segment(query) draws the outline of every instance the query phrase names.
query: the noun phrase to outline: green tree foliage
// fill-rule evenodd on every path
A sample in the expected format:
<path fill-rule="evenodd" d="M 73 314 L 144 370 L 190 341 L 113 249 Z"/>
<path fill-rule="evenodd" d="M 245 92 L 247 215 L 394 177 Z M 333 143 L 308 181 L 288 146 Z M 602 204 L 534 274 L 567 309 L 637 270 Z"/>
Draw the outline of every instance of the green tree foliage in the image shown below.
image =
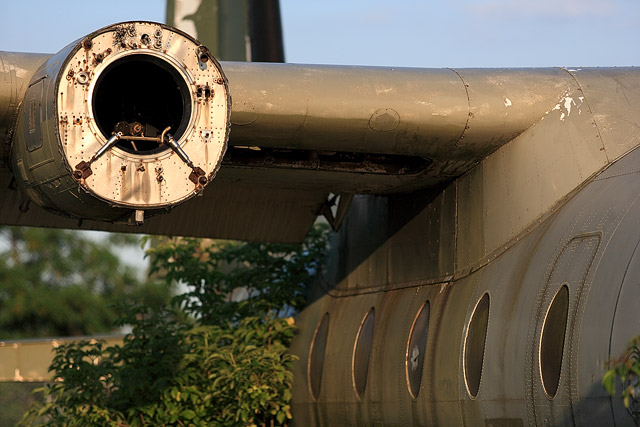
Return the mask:
<path fill-rule="evenodd" d="M 154 273 L 164 277 L 169 283 L 181 282 L 189 291 L 176 297 L 170 307 L 147 304 L 131 305 L 124 309 L 120 322 L 132 325 L 132 331 L 121 346 L 105 347 L 103 343 L 77 342 L 58 347 L 51 369 L 57 381 L 44 389 L 47 403 L 35 405 L 24 417 L 23 425 L 43 422 L 52 425 L 111 425 L 115 426 L 176 425 L 190 426 L 285 425 L 291 417 L 290 408 L 292 377 L 290 369 L 294 358 L 287 350 L 296 330 L 293 319 L 285 316 L 302 305 L 304 290 L 319 267 L 326 244 L 326 227 L 315 227 L 302 245 L 223 242 L 207 244 L 195 239 L 170 239 L 159 242 L 150 253 Z"/>
<path fill-rule="evenodd" d="M 137 296 L 146 295 L 157 301 L 166 301 L 169 297 L 169 291 L 166 286 L 155 285 L 139 279 L 133 268 L 122 264 L 115 251 L 128 245 L 140 245 L 136 236 L 113 235 L 104 241 L 93 239 L 82 233 L 62 230 L 2 226 L 0 230 L 2 244 L 0 251 L 0 339 L 13 338 L 86 335 L 111 331 L 118 314 L 113 305 L 118 302 Z"/>
<path fill-rule="evenodd" d="M 283 310 L 298 310 L 304 302 L 304 291 L 320 267 L 325 251 L 328 228 L 323 225 L 317 225 L 311 229 L 303 245 L 252 242 L 218 241 L 214 244 L 207 244 L 197 239 L 167 239 L 154 247 L 149 253 L 151 260 L 151 273 L 160 273 L 169 281 L 182 283 L 188 286 L 189 291 L 178 298 L 185 312 L 198 317 L 203 324 L 220 325 L 228 321 L 233 322 L 246 317 L 270 315 L 275 316 L 284 314 Z"/>
<path fill-rule="evenodd" d="M 625 407 L 637 421 L 638 407 L 640 400 L 640 335 L 630 341 L 624 354 L 619 357 L 608 362 L 608 369 L 605 373 L 602 379 L 602 385 L 612 397 L 620 393 Z M 635 406 L 634 411 L 630 410 L 631 406 Z"/>

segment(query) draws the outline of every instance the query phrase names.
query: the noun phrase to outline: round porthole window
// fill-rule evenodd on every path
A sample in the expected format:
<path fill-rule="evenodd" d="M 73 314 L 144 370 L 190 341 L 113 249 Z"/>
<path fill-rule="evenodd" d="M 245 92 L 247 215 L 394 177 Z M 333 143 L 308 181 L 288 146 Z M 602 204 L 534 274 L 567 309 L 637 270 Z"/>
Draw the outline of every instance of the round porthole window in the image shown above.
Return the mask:
<path fill-rule="evenodd" d="M 313 398 L 317 399 L 319 395 L 323 370 L 325 353 L 328 333 L 329 321 L 329 314 L 325 313 L 318 325 L 314 333 L 309 353 L 308 364 L 308 378 L 309 388 Z"/>
<path fill-rule="evenodd" d="M 420 390 L 422 374 L 425 356 L 428 333 L 430 310 L 430 304 L 427 300 L 419 310 L 414 320 L 411 330 L 406 353 L 406 373 L 409 390 L 413 398 L 417 398 Z"/>
<path fill-rule="evenodd" d="M 569 305 L 569 292 L 568 287 L 565 283 L 556 293 L 550 305 L 544 320 L 540 342 L 540 373 L 544 390 L 549 398 L 553 398 L 557 393 L 562 365 L 563 353 Z"/>
<path fill-rule="evenodd" d="M 469 394 L 473 399 L 477 396 L 479 389 L 481 379 L 487 332 L 489 312 L 489 294 L 485 293 L 478 302 L 475 307 L 469 322 L 465 339 L 463 363 L 465 383 Z"/>
<path fill-rule="evenodd" d="M 356 342 L 353 354 L 352 366 L 353 382 L 355 390 L 359 398 L 363 395 L 366 387 L 369 363 L 371 349 L 372 345 L 374 329 L 375 311 L 372 307 L 364 318 L 361 324 L 356 338 Z"/>

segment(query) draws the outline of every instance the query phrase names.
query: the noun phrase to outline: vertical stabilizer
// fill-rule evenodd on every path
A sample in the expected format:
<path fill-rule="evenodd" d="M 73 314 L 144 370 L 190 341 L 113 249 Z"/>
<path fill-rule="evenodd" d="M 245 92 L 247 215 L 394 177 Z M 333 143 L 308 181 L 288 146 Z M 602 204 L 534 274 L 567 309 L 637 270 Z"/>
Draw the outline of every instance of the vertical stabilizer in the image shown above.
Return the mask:
<path fill-rule="evenodd" d="M 195 37 L 208 47 L 215 56 L 223 60 L 232 61 L 265 62 L 284 62 L 284 53 L 279 1 L 274 0 L 167 0 L 166 24 L 179 28 Z"/>

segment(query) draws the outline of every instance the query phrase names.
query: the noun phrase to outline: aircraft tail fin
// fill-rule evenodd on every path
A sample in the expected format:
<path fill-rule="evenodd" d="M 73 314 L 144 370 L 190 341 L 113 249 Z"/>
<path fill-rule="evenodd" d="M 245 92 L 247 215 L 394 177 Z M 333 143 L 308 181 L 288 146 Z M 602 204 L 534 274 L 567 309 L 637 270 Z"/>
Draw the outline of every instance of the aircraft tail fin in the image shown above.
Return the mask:
<path fill-rule="evenodd" d="M 206 45 L 217 58 L 228 61 L 267 62 L 284 62 L 284 52 L 279 0 L 167 0 L 166 24 L 176 27 L 192 35 Z"/>

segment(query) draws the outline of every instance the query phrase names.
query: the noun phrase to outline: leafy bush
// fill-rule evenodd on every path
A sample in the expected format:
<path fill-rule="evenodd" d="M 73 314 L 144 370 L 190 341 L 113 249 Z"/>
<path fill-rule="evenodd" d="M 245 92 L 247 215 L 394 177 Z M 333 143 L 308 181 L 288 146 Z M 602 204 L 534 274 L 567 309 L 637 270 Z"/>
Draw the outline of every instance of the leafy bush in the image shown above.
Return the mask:
<path fill-rule="evenodd" d="M 625 406 L 634 419 L 638 420 L 638 403 L 640 400 L 640 336 L 637 336 L 628 343 L 625 353 L 621 356 L 608 362 L 608 369 L 605 373 L 602 379 L 602 385 L 612 397 L 617 395 L 617 389 L 621 391 L 621 395 Z"/>
<path fill-rule="evenodd" d="M 228 321 L 233 322 L 245 317 L 270 315 L 277 316 L 289 310 L 299 309 L 304 303 L 304 290 L 320 267 L 325 252 L 328 228 L 323 225 L 316 225 L 310 231 L 305 241 L 299 245 L 253 242 L 217 241 L 215 245 L 196 239 L 165 239 L 158 242 L 149 252 L 151 259 L 151 274 L 158 273 L 169 281 L 178 282 L 188 286 L 189 291 L 178 297 L 181 306 L 185 312 L 197 318 L 204 324 L 222 324 Z"/>
<path fill-rule="evenodd" d="M 168 239 L 158 242 L 150 252 L 152 271 L 166 278 L 168 282 L 179 282 L 188 287 L 188 291 L 176 297 L 170 307 L 145 304 L 122 307 L 121 323 L 133 327 L 122 344 L 106 348 L 103 342 L 81 341 L 59 346 L 50 368 L 56 381 L 44 388 L 45 403 L 33 406 L 23 419 L 22 424 L 140 426 L 146 425 L 221 426 L 252 425 L 285 425 L 291 417 L 290 408 L 292 377 L 290 369 L 294 358 L 287 350 L 296 330 L 293 319 L 282 315 L 301 306 L 305 287 L 320 264 L 326 243 L 326 228 L 315 227 L 305 242 L 300 246 L 270 244 L 225 242 L 205 245 L 198 239 Z M 243 293 L 242 299 L 233 296 L 238 292 Z"/>

